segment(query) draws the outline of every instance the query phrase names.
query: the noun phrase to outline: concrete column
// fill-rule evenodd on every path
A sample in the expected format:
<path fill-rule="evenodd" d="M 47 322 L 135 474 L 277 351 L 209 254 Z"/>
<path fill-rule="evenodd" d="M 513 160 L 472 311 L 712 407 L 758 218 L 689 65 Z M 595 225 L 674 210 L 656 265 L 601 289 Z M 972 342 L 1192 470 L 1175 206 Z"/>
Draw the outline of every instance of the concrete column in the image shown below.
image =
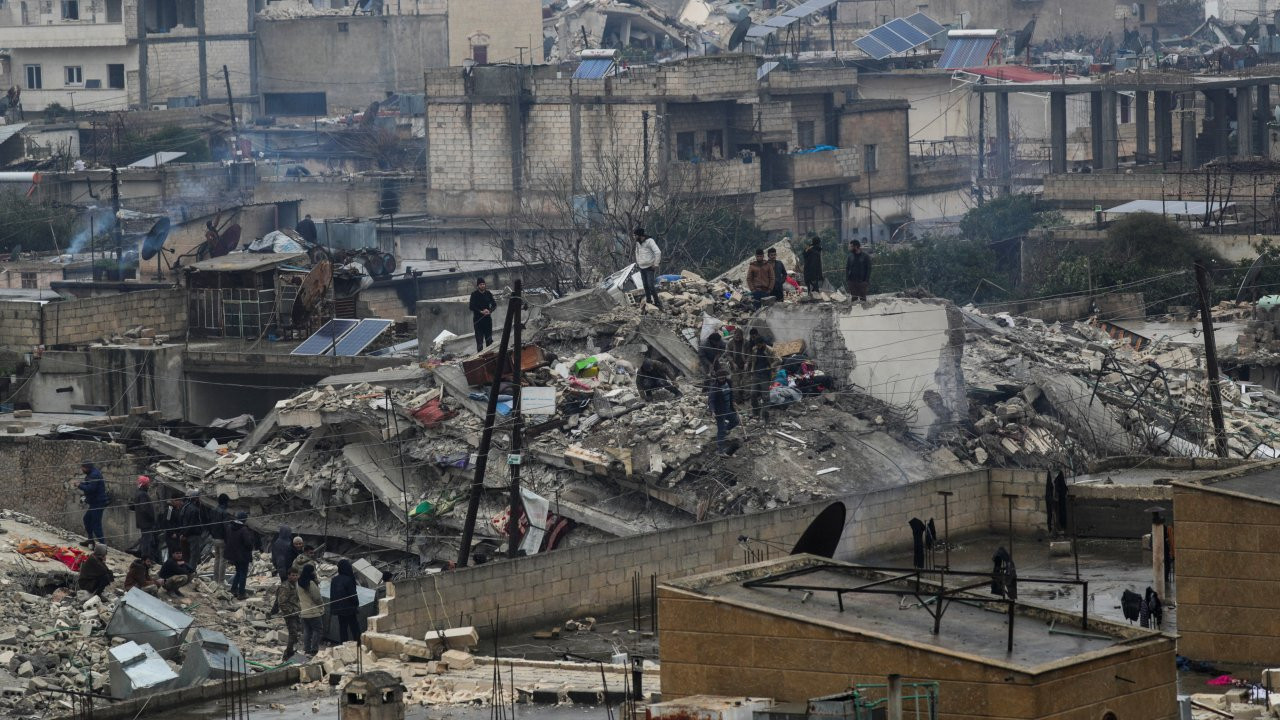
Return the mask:
<path fill-rule="evenodd" d="M 902 677 L 896 673 L 888 675 L 886 706 L 886 716 L 888 720 L 903 720 L 904 716 L 903 699 L 903 686 Z M 1007 93 L 1000 93 L 999 96 L 1007 96 Z"/>
<path fill-rule="evenodd" d="M 1210 134 L 1213 157 L 1222 157 L 1230 154 L 1228 139 L 1229 131 L 1227 115 L 1228 92 L 1224 89 L 1215 89 L 1206 92 L 1213 120 L 1205 128 Z"/>
<path fill-rule="evenodd" d="M 1243 157 L 1254 155 L 1254 144 L 1255 126 L 1253 114 L 1253 86 L 1241 86 L 1236 89 L 1237 138 L 1236 155 Z"/>
<path fill-rule="evenodd" d="M 1103 154 L 1103 143 L 1102 128 L 1103 124 L 1102 93 L 1096 91 L 1089 94 L 1090 102 L 1091 164 L 1093 168 L 1099 168 Z"/>
<path fill-rule="evenodd" d="M 1012 166 L 1012 144 L 1009 111 L 1009 93 L 1001 92 L 995 94 L 997 158 L 997 176 L 1000 180 L 1000 191 L 1004 194 L 1009 194 L 1012 190 L 1011 170 Z"/>
<path fill-rule="evenodd" d="M 1183 93 L 1181 97 L 1181 107 L 1177 117 L 1180 118 L 1181 136 L 1182 169 L 1188 171 L 1195 170 L 1198 166 L 1198 160 L 1196 147 L 1197 133 L 1197 124 L 1194 109 L 1194 93 Z"/>
<path fill-rule="evenodd" d="M 1116 109 L 1117 101 L 1117 93 L 1113 91 L 1102 91 L 1101 111 L 1102 115 L 1101 161 L 1099 167 L 1105 170 L 1115 170 L 1118 165 L 1118 134 Z"/>
<path fill-rule="evenodd" d="M 1066 104 L 1067 94 L 1060 92 L 1050 92 L 1050 124 L 1051 136 L 1050 140 L 1051 168 L 1051 173 L 1067 173 L 1067 143 Z"/>
<path fill-rule="evenodd" d="M 1255 126 L 1257 130 L 1254 150 L 1255 154 L 1265 157 L 1270 157 L 1270 131 L 1267 124 L 1271 119 L 1270 85 L 1263 84 L 1256 87 L 1255 108 L 1256 117 Z"/>
<path fill-rule="evenodd" d="M 1155 143 L 1156 147 L 1156 161 L 1160 163 L 1170 162 L 1172 158 L 1173 118 L 1173 97 L 1170 91 L 1155 91 L 1155 116 L 1154 120 L 1156 133 Z"/>
<path fill-rule="evenodd" d="M 1152 523 L 1151 534 L 1152 568 L 1153 574 L 1152 587 L 1164 602 L 1165 598 L 1165 560 L 1164 523 L 1160 514 L 1156 513 Z"/>
<path fill-rule="evenodd" d="M 1137 91 L 1135 99 L 1136 136 L 1136 144 L 1135 161 L 1140 164 L 1150 162 L 1150 128 L 1149 95 L 1148 91 Z"/>

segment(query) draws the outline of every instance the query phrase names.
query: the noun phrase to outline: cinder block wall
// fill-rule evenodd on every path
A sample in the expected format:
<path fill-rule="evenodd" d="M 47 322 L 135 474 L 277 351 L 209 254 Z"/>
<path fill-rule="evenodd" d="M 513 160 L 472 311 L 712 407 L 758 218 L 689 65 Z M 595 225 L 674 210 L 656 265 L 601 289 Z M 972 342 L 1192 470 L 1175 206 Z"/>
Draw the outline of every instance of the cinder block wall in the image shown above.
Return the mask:
<path fill-rule="evenodd" d="M 1179 484 L 1174 486 L 1175 530 L 1179 654 L 1198 659 L 1275 666 L 1280 656 L 1280 504 Z"/>
<path fill-rule="evenodd" d="M 834 501 L 825 501 L 749 515 L 724 518 L 676 529 L 467 568 L 389 585 L 379 616 L 370 620 L 370 630 L 419 637 L 430 629 L 463 623 L 490 625 L 499 606 L 500 631 L 522 629 L 543 623 L 557 624 L 572 616 L 599 616 L 629 606 L 632 592 L 631 578 L 638 572 L 646 586 L 652 574 L 660 581 L 742 565 L 752 560 L 738 538 L 747 535 L 755 552 L 767 548 L 770 556 L 786 555 L 815 516 Z M 911 517 L 933 518 L 940 534 L 943 528 L 943 490 L 950 490 L 950 531 L 953 537 L 1006 529 L 1003 492 L 1019 493 L 1014 515 L 1015 533 L 1032 532 L 1044 526 L 1043 475 L 1037 472 L 985 469 L 844 498 L 846 524 L 840 559 L 850 560 L 888 549 L 910 548 L 912 537 L 907 523 Z"/>
<path fill-rule="evenodd" d="M 188 326 L 188 317 L 185 291 L 176 289 L 160 289 L 50 303 L 44 306 L 44 343 L 49 346 L 87 344 L 104 336 L 138 326 L 153 328 L 157 334 L 183 336 Z"/>
<path fill-rule="evenodd" d="M 40 326 L 42 305 L 33 302 L 5 301 L 0 303 L 0 347 L 20 351 L 28 351 L 33 347 L 41 343 Z"/>
<path fill-rule="evenodd" d="M 88 460 L 99 465 L 114 500 L 104 516 L 104 527 L 109 547 L 128 547 L 136 537 L 136 531 L 132 526 L 132 515 L 127 508 L 139 467 L 121 445 L 77 440 L 49 440 L 37 437 L 0 438 L 0 476 L 8 480 L 0 485 L 0 507 L 16 509 L 49 524 L 79 533 L 84 533 L 82 519 L 85 508 L 78 502 L 81 495 L 76 486 L 83 478 L 79 468 L 80 462 Z"/>

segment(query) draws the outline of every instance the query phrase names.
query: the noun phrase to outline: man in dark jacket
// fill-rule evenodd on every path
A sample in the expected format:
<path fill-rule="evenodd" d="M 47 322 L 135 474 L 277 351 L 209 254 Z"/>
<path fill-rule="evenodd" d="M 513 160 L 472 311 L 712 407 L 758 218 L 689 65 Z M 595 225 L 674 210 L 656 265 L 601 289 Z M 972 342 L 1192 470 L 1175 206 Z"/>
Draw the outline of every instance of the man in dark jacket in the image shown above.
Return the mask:
<path fill-rule="evenodd" d="M 788 275 L 787 271 L 783 262 L 778 259 L 776 248 L 769 248 L 767 253 L 768 257 L 768 261 L 773 268 L 774 272 L 774 282 L 771 294 L 777 301 L 781 302 L 784 297 L 784 289 Z"/>
<path fill-rule="evenodd" d="M 273 565 L 282 581 L 286 578 L 289 570 L 298 553 L 293 547 L 292 538 L 292 532 L 290 527 L 281 525 L 279 528 L 277 537 L 272 541 L 270 549 Z"/>
<path fill-rule="evenodd" d="M 185 550 L 183 537 L 182 512 L 185 498 L 177 497 L 168 499 L 160 524 L 164 531 L 167 553 L 170 557 L 176 552 Z"/>
<path fill-rule="evenodd" d="M 164 589 L 172 596 L 179 597 L 183 595 L 180 588 L 190 583 L 196 573 L 195 569 L 185 561 L 183 552 L 179 551 L 174 553 L 168 558 L 159 571 L 158 576 L 163 582 Z"/>
<path fill-rule="evenodd" d="M 226 560 L 225 556 L 226 544 L 226 529 L 232 518 L 229 508 L 230 497 L 223 492 L 217 499 L 217 505 L 209 514 L 207 527 L 213 551 L 214 568 L 213 577 L 215 583 L 220 587 L 225 581 Z"/>
<path fill-rule="evenodd" d="M 861 248 L 861 244 L 857 239 L 849 242 L 849 251 L 846 256 L 845 269 L 845 278 L 847 291 L 853 300 L 866 300 L 869 287 L 869 281 L 871 273 L 871 259 Z"/>
<path fill-rule="evenodd" d="M 330 613 L 338 619 L 340 642 L 345 643 L 348 639 L 359 641 L 361 632 L 359 628 L 359 605 L 356 580 L 351 562 L 345 558 L 338 562 L 336 576 L 332 579 L 330 589 Z"/>
<path fill-rule="evenodd" d="M 226 539 L 226 557 L 235 569 L 231 585 L 231 594 L 242 601 L 247 598 L 246 587 L 247 576 L 253 553 L 257 548 L 257 536 L 246 524 L 248 513 L 241 510 L 227 527 L 225 535 Z"/>
<path fill-rule="evenodd" d="M 77 485 L 83 496 L 88 508 L 83 517 L 83 522 L 86 532 L 86 538 L 85 545 L 105 542 L 102 520 L 103 514 L 110 501 L 104 478 L 99 469 L 89 461 L 81 463 L 81 470 L 84 475 L 84 480 Z"/>
<path fill-rule="evenodd" d="M 135 525 L 141 535 L 138 546 L 138 556 L 142 558 L 149 558 L 155 561 L 159 561 L 159 532 L 156 509 L 149 492 L 151 479 L 144 475 L 137 478 L 137 489 L 129 507 L 135 516 Z"/>
<path fill-rule="evenodd" d="M 206 514 L 201 503 L 198 490 L 190 490 L 187 495 L 181 511 L 181 531 L 186 543 L 190 565 L 197 568 L 201 562 L 207 533 L 207 525 Z"/>
<path fill-rule="evenodd" d="M 496 309 L 497 304 L 492 293 L 487 290 L 485 278 L 477 278 L 476 288 L 471 294 L 469 300 L 469 308 L 473 316 L 473 323 L 477 352 L 482 351 L 484 347 L 492 343 L 492 311 Z"/>
<path fill-rule="evenodd" d="M 151 576 L 153 563 L 150 557 L 142 556 L 131 563 L 125 578 L 123 589 L 127 592 L 135 587 L 151 595 L 156 596 L 163 585 L 161 581 Z"/>
<path fill-rule="evenodd" d="M 315 224 L 308 213 L 295 227 L 295 231 L 306 241 L 314 245 L 317 241 L 317 229 Z"/>
<path fill-rule="evenodd" d="M 773 294 L 774 284 L 776 280 L 776 269 L 766 261 L 764 249 L 757 249 L 753 261 L 748 265 L 746 279 L 747 288 L 752 297 L 755 309 L 759 309 L 762 299 Z"/>
<path fill-rule="evenodd" d="M 636 385 L 645 400 L 649 400 L 654 392 L 665 389 L 678 398 L 683 394 L 673 382 L 673 371 L 662 361 L 645 357 L 637 373 Z"/>
<path fill-rule="evenodd" d="M 79 589 L 97 595 L 102 593 L 114 580 L 114 575 L 105 562 L 108 547 L 102 542 L 97 542 L 94 547 L 93 553 L 83 561 L 80 567 L 77 584 Z"/>
<path fill-rule="evenodd" d="M 821 240 L 816 234 L 811 236 L 810 243 L 803 252 L 803 272 L 806 285 L 811 294 L 820 292 L 823 278 Z"/>

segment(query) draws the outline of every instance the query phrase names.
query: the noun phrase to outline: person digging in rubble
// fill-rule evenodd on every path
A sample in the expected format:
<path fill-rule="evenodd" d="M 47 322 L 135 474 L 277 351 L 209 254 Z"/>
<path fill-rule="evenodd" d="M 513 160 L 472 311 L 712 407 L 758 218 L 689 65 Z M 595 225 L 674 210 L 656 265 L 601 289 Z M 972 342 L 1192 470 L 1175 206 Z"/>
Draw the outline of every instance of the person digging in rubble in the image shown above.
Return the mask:
<path fill-rule="evenodd" d="M 154 563 L 150 557 L 145 555 L 134 560 L 127 571 L 123 587 L 126 592 L 136 587 L 140 590 L 153 596 L 157 596 L 164 583 L 151 575 Z"/>
<path fill-rule="evenodd" d="M 733 394 L 728 372 L 723 361 L 717 360 L 708 372 L 707 380 L 709 409 L 715 420 L 717 431 L 716 437 L 717 453 L 722 456 L 730 456 L 727 440 L 729 433 L 740 424 L 740 419 L 733 405 Z"/>
<path fill-rule="evenodd" d="M 820 292 L 823 276 L 821 238 L 815 234 L 811 234 L 809 245 L 803 250 L 803 273 L 807 289 L 811 295 Z"/>
<path fill-rule="evenodd" d="M 753 299 L 753 307 L 758 310 L 764 297 L 772 296 L 776 275 L 775 267 L 766 260 L 764 250 L 758 248 L 755 252 L 755 259 L 749 264 L 746 279 L 747 288 Z"/>
<path fill-rule="evenodd" d="M 104 542 L 99 541 L 94 544 L 93 552 L 82 562 L 79 570 L 77 585 L 79 589 L 98 596 L 114 581 L 115 577 L 113 573 L 106 564 L 107 548 Z"/>
<path fill-rule="evenodd" d="M 219 588 L 225 583 L 226 557 L 226 532 L 232 518 L 229 506 L 230 498 L 226 493 L 220 493 L 217 499 L 217 505 L 210 514 L 207 528 L 210 536 L 214 563 L 213 580 Z"/>
<path fill-rule="evenodd" d="M 659 390 L 666 390 L 679 398 L 682 394 L 673 381 L 674 377 L 673 372 L 663 362 L 646 357 L 642 362 L 636 377 L 636 385 L 642 396 L 646 401 L 650 400 L 653 393 Z"/>
<path fill-rule="evenodd" d="M 645 302 L 651 302 L 656 308 L 661 309 L 661 305 L 656 288 L 657 274 L 661 259 L 662 253 L 654 238 L 648 236 L 643 227 L 636 227 L 633 236 L 636 244 L 635 255 L 635 261 L 641 275 Z"/>
<path fill-rule="evenodd" d="M 853 300 L 866 300 L 869 287 L 869 282 L 871 274 L 871 259 L 861 248 L 861 244 L 857 239 L 849 242 L 849 251 L 846 256 L 845 273 L 846 289 Z"/>
<path fill-rule="evenodd" d="M 179 550 L 172 554 L 162 566 L 158 574 L 163 583 L 163 587 L 168 594 L 175 597 L 182 597 L 181 588 L 189 584 L 194 577 L 196 572 L 194 568 L 186 562 L 184 553 Z"/>
<path fill-rule="evenodd" d="M 337 563 L 337 573 L 331 581 L 330 590 L 330 613 L 337 618 L 339 627 L 339 642 L 344 643 L 350 640 L 359 641 L 361 633 L 359 626 L 359 602 L 357 592 L 357 584 L 352 563 L 345 558 Z"/>
<path fill-rule="evenodd" d="M 496 309 L 497 304 L 492 293 L 487 290 L 485 278 L 477 278 L 476 288 L 471 294 L 469 300 L 469 308 L 473 316 L 473 326 L 477 352 L 481 352 L 484 348 L 493 343 L 492 334 L 493 323 L 492 312 Z"/>
<path fill-rule="evenodd" d="M 774 283 L 771 294 L 778 302 L 782 302 L 784 298 L 784 289 L 788 278 L 788 274 L 784 263 L 778 259 L 776 248 L 770 248 L 767 253 L 768 257 L 768 261 L 774 270 Z"/>
<path fill-rule="evenodd" d="M 88 507 L 83 517 L 83 523 L 86 533 L 86 540 L 80 544 L 87 546 L 92 543 L 101 543 L 105 542 L 102 520 L 105 509 L 110 504 L 110 498 L 103 475 L 99 469 L 92 463 L 84 460 L 81 465 L 81 470 L 84 475 L 84 480 L 78 484 L 78 488 L 83 494 L 83 498 Z"/>
<path fill-rule="evenodd" d="M 703 341 L 698 350 L 699 365 L 703 372 L 709 375 L 711 371 L 724 354 L 726 350 L 722 335 L 717 331 L 712 331 Z"/>
<path fill-rule="evenodd" d="M 257 549 L 258 541 L 256 534 L 245 524 L 249 513 L 242 511 L 236 514 L 235 520 L 229 524 L 226 533 L 226 559 L 235 567 L 230 589 L 232 595 L 241 601 L 247 598 L 246 583 L 253 552 Z"/>
<path fill-rule="evenodd" d="M 314 564 L 307 564 L 302 569 L 297 580 L 297 595 L 303 632 L 304 653 L 309 657 L 314 656 L 319 650 L 322 628 L 322 617 L 324 613 L 324 605 Z"/>
<path fill-rule="evenodd" d="M 142 557 L 159 560 L 160 529 L 157 518 L 156 508 L 149 492 L 151 480 L 148 476 L 142 475 L 137 478 L 137 489 L 129 507 L 135 517 L 135 525 L 140 533 L 140 539 L 138 545 L 138 556 Z"/>
<path fill-rule="evenodd" d="M 270 549 L 273 565 L 282 581 L 286 578 L 289 570 L 301 547 L 301 542 L 295 546 L 290 526 L 281 525 L 278 530 L 278 536 L 272 541 Z"/>
<path fill-rule="evenodd" d="M 285 577 L 276 588 L 273 609 L 267 613 L 269 618 L 278 612 L 284 617 L 287 633 L 287 641 L 282 661 L 287 661 L 294 656 L 301 629 L 300 610 L 298 591 L 299 572 L 289 569 Z"/>

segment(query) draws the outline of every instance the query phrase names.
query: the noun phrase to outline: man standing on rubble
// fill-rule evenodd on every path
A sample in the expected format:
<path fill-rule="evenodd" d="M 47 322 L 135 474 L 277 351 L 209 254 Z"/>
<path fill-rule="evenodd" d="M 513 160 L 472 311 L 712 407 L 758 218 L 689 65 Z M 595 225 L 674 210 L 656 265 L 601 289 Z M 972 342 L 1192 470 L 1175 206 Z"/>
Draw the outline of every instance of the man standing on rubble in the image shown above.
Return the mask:
<path fill-rule="evenodd" d="M 322 619 L 325 607 L 321 594 L 315 564 L 308 564 L 302 568 L 297 581 L 297 593 L 303 630 L 304 652 L 308 657 L 313 657 L 319 650 L 322 631 Z"/>
<path fill-rule="evenodd" d="M 184 551 L 182 519 L 182 511 L 184 503 L 184 498 L 180 497 L 169 498 L 163 521 L 167 553 L 171 557 L 175 552 Z"/>
<path fill-rule="evenodd" d="M 318 235 L 316 225 L 308 213 L 295 227 L 295 231 L 305 240 L 312 245 L 316 244 Z"/>
<path fill-rule="evenodd" d="M 220 588 L 225 581 L 226 560 L 225 556 L 226 544 L 226 529 L 231 520 L 229 506 L 230 498 L 226 493 L 220 493 L 217 499 L 217 505 L 211 513 L 209 518 L 208 529 L 213 551 L 214 566 L 213 579 L 216 585 Z"/>
<path fill-rule="evenodd" d="M 275 595 L 275 603 L 272 610 L 267 613 L 269 617 L 278 612 L 284 617 L 287 631 L 287 642 L 282 661 L 287 661 L 294 656 L 301 629 L 300 610 L 297 582 L 299 578 L 298 571 L 290 569 L 285 577 L 276 588 Z"/>
<path fill-rule="evenodd" d="M 784 298 L 784 290 L 788 276 L 785 264 L 777 258 L 777 252 L 775 248 L 768 249 L 768 260 L 774 271 L 774 283 L 771 294 L 778 302 L 782 302 Z"/>
<path fill-rule="evenodd" d="M 129 507 L 135 515 L 135 524 L 141 535 L 138 546 L 138 557 L 149 558 L 153 560 L 159 560 L 159 532 L 157 523 L 156 510 L 149 492 L 151 480 L 148 476 L 142 475 L 137 478 L 137 489 Z"/>
<path fill-rule="evenodd" d="M 106 564 L 107 547 L 103 541 L 97 541 L 94 546 L 92 554 L 87 557 L 80 566 L 77 584 L 79 589 L 99 596 L 114 580 L 114 574 Z"/>
<path fill-rule="evenodd" d="M 774 266 L 765 259 L 764 249 L 756 249 L 755 254 L 755 259 L 749 264 L 746 279 L 747 287 L 754 301 L 754 308 L 759 309 L 762 299 L 773 294 L 776 272 Z"/>
<path fill-rule="evenodd" d="M 242 511 L 236 514 L 235 520 L 228 525 L 226 532 L 226 557 L 235 569 L 231 585 L 231 594 L 239 600 L 247 599 L 246 589 L 247 575 L 252 559 L 252 554 L 257 547 L 257 538 L 253 531 L 245 524 L 249 513 Z"/>
<path fill-rule="evenodd" d="M 492 312 L 496 309 L 497 304 L 492 293 L 487 290 L 485 278 L 477 278 L 476 288 L 471 294 L 469 300 L 469 308 L 473 316 L 473 326 L 477 351 L 479 352 L 492 343 Z"/>
<path fill-rule="evenodd" d="M 707 376 L 708 399 L 709 409 L 715 420 L 717 431 L 716 437 L 717 453 L 722 456 L 730 456 L 727 439 L 730 432 L 740 424 L 740 419 L 733 405 L 733 394 L 728 372 L 721 358 L 717 358 L 709 370 Z"/>
<path fill-rule="evenodd" d="M 768 346 L 764 338 L 753 330 L 751 338 L 751 354 L 749 362 L 751 377 L 751 413 L 753 418 L 757 418 L 763 422 L 767 420 L 766 411 L 768 405 L 770 389 L 773 378 L 773 365 Z"/>
<path fill-rule="evenodd" d="M 81 463 L 81 470 L 84 475 L 84 479 L 78 486 L 88 507 L 83 517 L 83 523 L 86 533 L 86 541 L 81 544 L 100 543 L 105 542 L 102 520 L 105 509 L 109 503 L 110 499 L 103 475 L 95 465 L 87 460 Z"/>
<path fill-rule="evenodd" d="M 291 527 L 282 525 L 278 530 L 278 535 L 271 543 L 270 549 L 273 565 L 280 579 L 285 580 L 296 554 L 294 548 Z"/>
<path fill-rule="evenodd" d="M 300 542 L 301 538 L 294 538 L 294 545 L 300 549 L 299 553 L 295 558 L 291 566 L 291 570 L 297 570 L 300 574 L 307 565 L 314 565 L 316 551 L 314 546 L 308 545 L 303 546 Z"/>
<path fill-rule="evenodd" d="M 808 290 L 811 295 L 821 291 L 821 286 L 823 279 L 821 239 L 817 234 L 811 234 L 810 243 L 803 251 L 803 270 L 805 282 Z"/>
<path fill-rule="evenodd" d="M 849 242 L 849 251 L 846 256 L 845 269 L 845 278 L 847 290 L 852 299 L 865 301 L 867 297 L 871 272 L 871 259 L 861 248 L 861 244 L 857 239 Z"/>
<path fill-rule="evenodd" d="M 182 533 L 187 545 L 188 555 L 192 567 L 198 567 L 202 559 L 207 529 L 206 515 L 200 501 L 199 490 L 190 490 L 187 495 L 182 507 L 181 515 Z"/>
<path fill-rule="evenodd" d="M 661 309 L 661 305 L 656 288 L 657 271 L 661 262 L 662 253 L 654 238 L 648 236 L 643 227 L 636 227 L 633 236 L 636 243 L 635 261 L 640 273 L 646 302 L 651 302 L 656 308 Z"/>

